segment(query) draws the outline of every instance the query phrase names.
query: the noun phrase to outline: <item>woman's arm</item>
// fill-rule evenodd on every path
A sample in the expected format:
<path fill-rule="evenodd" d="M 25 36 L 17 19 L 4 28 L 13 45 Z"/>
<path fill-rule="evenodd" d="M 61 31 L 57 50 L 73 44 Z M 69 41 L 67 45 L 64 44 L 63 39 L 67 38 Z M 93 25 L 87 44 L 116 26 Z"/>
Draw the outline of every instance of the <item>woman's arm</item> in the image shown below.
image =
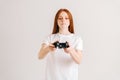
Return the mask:
<path fill-rule="evenodd" d="M 82 51 L 80 50 L 76 50 L 73 48 L 65 48 L 65 52 L 69 53 L 73 60 L 78 64 L 80 64 L 80 63 L 82 59 Z"/>
<path fill-rule="evenodd" d="M 54 51 L 55 50 L 54 45 L 50 44 L 51 45 L 42 44 L 42 46 L 38 54 L 38 58 L 41 59 L 43 59 L 50 51 Z"/>

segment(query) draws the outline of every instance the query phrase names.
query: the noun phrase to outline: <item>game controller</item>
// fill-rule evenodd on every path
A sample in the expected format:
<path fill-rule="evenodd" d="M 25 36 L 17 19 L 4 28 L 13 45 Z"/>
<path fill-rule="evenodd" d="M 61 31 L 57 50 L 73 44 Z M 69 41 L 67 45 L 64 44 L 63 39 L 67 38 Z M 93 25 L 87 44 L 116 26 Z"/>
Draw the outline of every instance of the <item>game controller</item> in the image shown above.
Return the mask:
<path fill-rule="evenodd" d="M 62 48 L 68 48 L 69 46 L 68 42 L 66 41 L 65 43 L 61 43 L 58 41 L 57 41 L 53 43 L 54 47 L 57 48 L 61 49 Z"/>

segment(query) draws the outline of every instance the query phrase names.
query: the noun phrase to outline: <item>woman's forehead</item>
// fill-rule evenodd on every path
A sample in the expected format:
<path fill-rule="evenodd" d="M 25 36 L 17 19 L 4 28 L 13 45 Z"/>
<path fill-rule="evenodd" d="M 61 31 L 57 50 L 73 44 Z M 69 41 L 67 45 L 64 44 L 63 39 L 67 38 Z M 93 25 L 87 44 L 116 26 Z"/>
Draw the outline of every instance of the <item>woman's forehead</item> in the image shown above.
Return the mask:
<path fill-rule="evenodd" d="M 68 18 L 68 14 L 64 11 L 63 11 L 59 14 L 59 18 L 61 16 L 67 16 Z"/>

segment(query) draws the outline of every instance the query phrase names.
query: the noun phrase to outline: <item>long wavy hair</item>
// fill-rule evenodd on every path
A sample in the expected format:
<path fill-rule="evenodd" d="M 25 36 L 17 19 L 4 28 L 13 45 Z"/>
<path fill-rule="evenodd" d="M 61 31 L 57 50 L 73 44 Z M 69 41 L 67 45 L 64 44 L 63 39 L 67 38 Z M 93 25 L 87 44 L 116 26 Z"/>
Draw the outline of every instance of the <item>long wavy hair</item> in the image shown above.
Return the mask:
<path fill-rule="evenodd" d="M 73 19 L 72 15 L 68 9 L 59 9 L 55 16 L 54 21 L 53 31 L 52 34 L 58 33 L 59 31 L 59 27 L 57 21 L 59 16 L 61 12 L 66 12 L 69 18 L 70 24 L 68 28 L 70 28 L 68 30 L 70 31 L 68 32 L 74 33 L 74 28 Z"/>

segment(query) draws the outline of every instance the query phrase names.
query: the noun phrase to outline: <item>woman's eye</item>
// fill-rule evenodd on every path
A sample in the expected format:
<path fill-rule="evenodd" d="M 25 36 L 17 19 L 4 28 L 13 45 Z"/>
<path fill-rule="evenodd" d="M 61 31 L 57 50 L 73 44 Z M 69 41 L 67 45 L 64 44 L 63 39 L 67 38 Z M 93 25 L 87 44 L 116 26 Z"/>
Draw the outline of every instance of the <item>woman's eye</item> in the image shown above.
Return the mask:
<path fill-rule="evenodd" d="M 60 20 L 64 20 L 62 19 L 68 20 L 70 18 L 58 18 Z"/>
<path fill-rule="evenodd" d="M 57 19 L 62 20 L 64 18 L 59 18 Z"/>
<path fill-rule="evenodd" d="M 70 18 L 65 18 L 66 20 Z"/>

